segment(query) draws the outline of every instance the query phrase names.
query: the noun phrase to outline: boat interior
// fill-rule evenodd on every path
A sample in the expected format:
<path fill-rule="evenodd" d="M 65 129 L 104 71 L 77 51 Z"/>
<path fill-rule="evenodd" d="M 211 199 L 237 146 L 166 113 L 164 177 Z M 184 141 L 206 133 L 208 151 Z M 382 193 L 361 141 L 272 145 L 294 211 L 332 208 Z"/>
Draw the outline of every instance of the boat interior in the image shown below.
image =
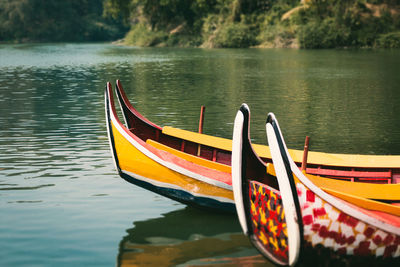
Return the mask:
<path fill-rule="evenodd" d="M 175 128 L 167 126 L 161 127 L 153 123 L 140 114 L 130 103 L 119 80 L 117 80 L 116 92 L 125 121 L 126 125 L 130 132 L 150 145 L 162 150 L 167 150 L 171 153 L 189 158 L 201 165 L 211 165 L 205 161 L 214 162 L 213 167 L 226 172 L 230 172 L 231 156 L 231 140 L 223 138 L 202 134 L 202 129 L 200 128 L 198 133 Z M 356 167 L 327 164 L 318 164 L 307 160 L 309 154 L 315 158 L 319 158 L 321 163 L 326 159 L 331 160 L 332 154 L 317 152 L 309 152 L 307 138 L 304 151 L 296 150 L 289 150 L 297 165 L 306 173 L 321 177 L 325 177 L 345 181 L 384 184 L 400 183 L 400 168 L 372 168 L 364 166 Z M 254 149 L 261 159 L 266 163 L 272 163 L 270 154 L 266 146 L 254 144 Z M 200 119 L 201 124 L 204 117 L 202 111 Z"/>

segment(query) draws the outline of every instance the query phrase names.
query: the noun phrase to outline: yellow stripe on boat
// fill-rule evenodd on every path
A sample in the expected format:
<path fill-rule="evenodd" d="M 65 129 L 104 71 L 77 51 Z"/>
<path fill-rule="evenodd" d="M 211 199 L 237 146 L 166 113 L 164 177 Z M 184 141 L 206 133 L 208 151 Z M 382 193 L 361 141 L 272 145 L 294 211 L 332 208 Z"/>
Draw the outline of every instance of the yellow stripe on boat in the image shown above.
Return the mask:
<path fill-rule="evenodd" d="M 330 166 L 340 166 L 344 167 L 348 166 L 352 167 L 369 168 L 400 168 L 400 156 L 382 155 L 368 155 L 346 154 L 334 154 L 319 152 L 309 152 L 308 157 L 308 163 L 313 163 L 325 165 Z"/>
<path fill-rule="evenodd" d="M 167 126 L 162 127 L 162 133 L 172 136 L 187 140 L 195 143 L 199 143 L 199 144 L 217 148 L 220 149 L 230 151 L 232 150 L 232 141 L 229 139 L 202 134 L 185 130 L 180 129 Z"/>
<path fill-rule="evenodd" d="M 400 168 L 400 156 L 396 155 L 395 156 L 387 155 L 369 155 L 347 154 L 339 154 L 309 151 L 308 156 L 308 164 L 314 164 L 330 166 L 348 167 L 371 168 Z M 232 140 L 193 132 L 166 126 L 161 131 L 165 134 L 197 143 L 228 151 L 232 151 Z M 253 147 L 256 153 L 262 158 L 271 158 L 270 150 L 268 146 L 253 144 Z M 289 149 L 288 151 L 295 162 L 302 162 L 303 151 Z"/>
<path fill-rule="evenodd" d="M 128 141 L 118 130 L 113 124 L 112 126 L 112 130 L 114 138 L 115 149 L 121 170 L 130 172 L 147 178 L 153 181 L 168 184 L 196 195 L 218 197 L 233 200 L 233 195 L 232 191 L 199 181 L 172 170 L 164 166 L 153 160 L 144 154 Z"/>
<path fill-rule="evenodd" d="M 168 126 L 164 126 L 162 130 L 164 134 L 183 139 L 196 143 L 228 151 L 232 151 L 232 140 L 224 138 L 212 136 L 175 128 Z M 264 145 L 253 144 L 253 147 L 257 154 L 262 158 L 271 158 L 269 147 Z M 303 156 L 301 155 L 299 159 Z"/>
<path fill-rule="evenodd" d="M 307 178 L 320 188 L 324 190 L 332 190 L 352 195 L 363 198 L 385 200 L 400 201 L 400 184 L 379 184 L 356 182 L 343 181 L 327 178 L 323 178 L 309 174 L 305 174 Z"/>
<path fill-rule="evenodd" d="M 400 206 L 388 204 L 363 198 L 348 194 L 328 189 L 324 189 L 324 191 L 334 196 L 360 207 L 370 210 L 378 211 L 400 216 Z"/>
<path fill-rule="evenodd" d="M 231 167 L 227 165 L 215 162 L 208 160 L 183 152 L 162 144 L 151 139 L 147 139 L 146 142 L 147 143 L 152 146 L 156 148 L 170 153 L 190 162 L 209 168 L 219 171 L 225 172 L 227 173 L 231 173 Z"/>
<path fill-rule="evenodd" d="M 354 182 L 344 181 L 320 177 L 308 174 L 304 174 L 310 181 L 323 190 L 327 192 L 340 192 L 344 194 L 350 195 L 357 198 L 372 199 L 381 200 L 396 201 L 400 201 L 400 184 L 376 184 L 370 183 Z M 267 173 L 271 175 L 276 177 L 275 170 L 273 164 L 269 163 L 267 165 Z"/>

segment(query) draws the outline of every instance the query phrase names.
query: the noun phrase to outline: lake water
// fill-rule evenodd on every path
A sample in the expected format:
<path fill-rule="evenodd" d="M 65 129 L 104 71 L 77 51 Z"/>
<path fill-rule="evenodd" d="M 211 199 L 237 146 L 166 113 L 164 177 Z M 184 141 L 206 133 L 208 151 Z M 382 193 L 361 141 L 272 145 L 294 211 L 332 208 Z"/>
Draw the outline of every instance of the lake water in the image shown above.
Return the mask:
<path fill-rule="evenodd" d="M 114 169 L 107 139 L 104 112 L 104 89 L 107 81 L 121 80 L 132 102 L 142 114 L 159 125 L 167 125 L 196 131 L 200 107 L 206 105 L 204 133 L 231 138 L 234 117 L 241 103 L 246 102 L 252 110 L 251 135 L 255 143 L 266 143 L 265 120 L 268 112 L 274 112 L 278 119 L 289 147 L 301 149 L 306 135 L 311 136 L 311 150 L 342 153 L 381 154 L 400 154 L 400 50 L 317 50 L 311 51 L 262 49 L 224 50 L 148 48 L 144 49 L 121 47 L 108 44 L 36 44 L 32 45 L 0 45 L 0 266 L 107 266 L 137 264 L 146 265 L 225 265 L 266 264 L 264 260 L 242 234 L 236 216 L 212 213 L 188 207 L 127 183 L 120 178 Z"/>

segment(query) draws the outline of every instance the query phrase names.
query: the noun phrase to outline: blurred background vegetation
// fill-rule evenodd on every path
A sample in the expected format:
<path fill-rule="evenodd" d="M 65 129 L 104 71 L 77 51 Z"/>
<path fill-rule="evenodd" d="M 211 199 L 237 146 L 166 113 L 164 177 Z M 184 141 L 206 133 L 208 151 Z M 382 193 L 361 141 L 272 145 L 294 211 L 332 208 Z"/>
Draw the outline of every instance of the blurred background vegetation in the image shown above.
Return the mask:
<path fill-rule="evenodd" d="M 167 46 L 216 48 L 221 47 L 280 47 L 303 48 L 369 47 L 378 48 L 400 48 L 400 0 L 189 0 L 71 0 L 67 1 L 57 0 L 0 0 L 0 41 L 99 41 L 120 39 L 123 44 L 142 46 Z"/>
<path fill-rule="evenodd" d="M 105 41 L 114 40 L 123 37 L 128 29 L 129 29 L 118 16 L 110 17 L 103 16 L 103 0 L 0 0 L 0 42 L 62 42 Z"/>

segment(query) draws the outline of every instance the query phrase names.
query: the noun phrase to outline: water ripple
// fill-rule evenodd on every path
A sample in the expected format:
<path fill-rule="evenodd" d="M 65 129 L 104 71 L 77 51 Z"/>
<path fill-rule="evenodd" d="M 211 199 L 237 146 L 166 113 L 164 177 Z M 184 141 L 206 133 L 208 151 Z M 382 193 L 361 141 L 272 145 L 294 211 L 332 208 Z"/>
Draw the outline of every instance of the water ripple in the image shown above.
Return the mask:
<path fill-rule="evenodd" d="M 46 187 L 55 186 L 55 184 L 46 184 L 42 185 L 27 187 L 0 187 L 0 190 L 4 191 L 17 190 L 33 190 L 42 188 Z"/>

